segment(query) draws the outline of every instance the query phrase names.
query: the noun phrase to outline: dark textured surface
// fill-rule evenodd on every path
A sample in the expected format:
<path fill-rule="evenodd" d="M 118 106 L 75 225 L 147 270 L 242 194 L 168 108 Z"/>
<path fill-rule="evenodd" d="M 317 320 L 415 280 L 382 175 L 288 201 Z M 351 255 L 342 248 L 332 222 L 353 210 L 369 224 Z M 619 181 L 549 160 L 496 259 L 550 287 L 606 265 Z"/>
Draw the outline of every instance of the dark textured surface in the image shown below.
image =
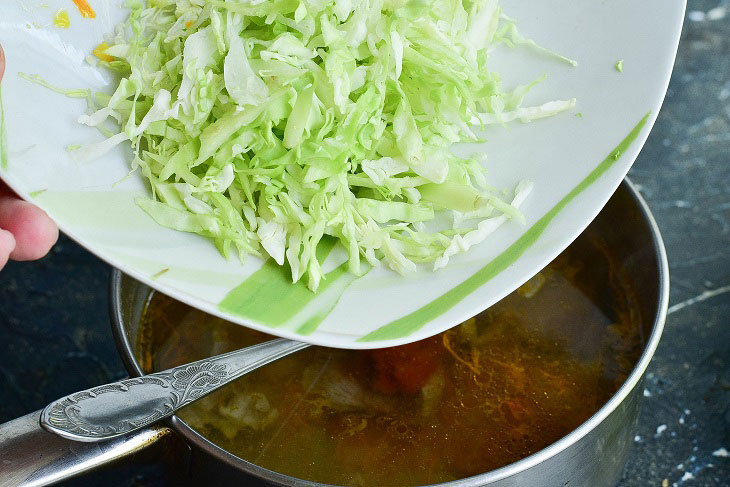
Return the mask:
<path fill-rule="evenodd" d="M 633 180 L 642 186 L 642 193 L 649 202 L 663 234 L 670 264 L 671 282 L 670 307 L 665 333 L 649 371 L 644 406 L 634 447 L 621 487 L 651 485 L 730 486 L 730 458 L 712 455 L 720 448 L 730 448 L 730 1 L 690 1 L 675 69 L 665 103 L 648 142 L 630 173 Z M 710 20 L 723 14 L 723 18 Z"/>
<path fill-rule="evenodd" d="M 655 485 L 730 486 L 730 459 L 712 454 L 722 447 L 730 449 L 730 230 L 730 1 L 690 1 L 677 62 L 665 104 L 649 139 L 630 174 L 652 207 L 665 240 L 671 268 L 671 305 L 663 340 L 649 369 L 644 406 L 634 447 L 620 487 Z M 39 408 L 61 395 L 122 377 L 125 373 L 112 341 L 107 310 L 108 266 L 63 237 L 50 256 L 38 263 L 10 263 L 0 277 L 0 423 Z M 163 470 L 148 465 L 137 469 L 116 470 L 112 476 L 90 479 L 78 485 L 115 485 L 156 486 L 168 484 Z"/>

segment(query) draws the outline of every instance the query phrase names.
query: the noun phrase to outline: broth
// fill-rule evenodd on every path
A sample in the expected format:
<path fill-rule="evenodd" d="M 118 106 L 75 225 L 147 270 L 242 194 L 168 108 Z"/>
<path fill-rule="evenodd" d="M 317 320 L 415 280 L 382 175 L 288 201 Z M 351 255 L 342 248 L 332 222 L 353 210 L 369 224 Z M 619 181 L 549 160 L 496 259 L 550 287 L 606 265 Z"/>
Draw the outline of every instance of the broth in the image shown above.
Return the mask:
<path fill-rule="evenodd" d="M 410 345 L 374 351 L 349 351 L 321 348 L 306 349 L 264 367 L 180 411 L 179 416 L 208 439 L 240 457 L 274 471 L 304 479 L 340 485 L 422 485 L 458 479 L 488 471 L 512 463 L 551 444 L 580 425 L 602 406 L 626 379 L 642 350 L 641 328 L 630 284 L 621 275 L 620 268 L 601 240 L 590 229 L 549 266 L 514 293 L 476 317 L 440 335 Z M 158 293 L 152 294 L 140 328 L 137 356 L 146 373 L 161 370 L 267 340 L 271 337 L 202 313 Z"/>

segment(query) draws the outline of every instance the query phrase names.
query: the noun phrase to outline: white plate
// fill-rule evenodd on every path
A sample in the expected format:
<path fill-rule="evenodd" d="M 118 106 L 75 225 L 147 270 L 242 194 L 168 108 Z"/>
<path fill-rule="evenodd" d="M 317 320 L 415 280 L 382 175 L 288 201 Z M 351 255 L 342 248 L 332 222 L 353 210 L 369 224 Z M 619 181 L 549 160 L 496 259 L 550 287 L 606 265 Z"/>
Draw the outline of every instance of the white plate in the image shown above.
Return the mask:
<path fill-rule="evenodd" d="M 139 176 L 127 177 L 129 163 L 125 148 L 87 164 L 74 161 L 64 147 L 101 138 L 94 130 L 74 122 L 86 107 L 83 100 L 69 99 L 20 78 L 18 72 L 37 74 L 57 85 L 72 88 L 109 89 L 109 75 L 85 63 L 85 57 L 126 14 L 117 0 L 90 0 L 99 17 L 84 20 L 67 0 L 16 0 L 0 6 L 0 40 L 7 54 L 7 68 L 2 87 L 7 144 L 4 151 L 8 164 L 0 174 L 20 195 L 46 210 L 64 232 L 110 264 L 166 294 L 237 323 L 278 335 L 333 347 L 366 348 L 395 345 L 431 336 L 467 319 L 504 297 L 559 254 L 589 223 L 608 200 L 636 158 L 659 111 L 670 78 L 685 9 L 685 0 L 544 0 L 514 0 L 502 2 L 505 13 L 518 19 L 520 31 L 544 45 L 579 61 L 576 69 L 522 49 L 496 51 L 492 65 L 507 82 L 525 82 L 547 72 L 549 78 L 530 93 L 526 105 L 557 99 L 578 98 L 576 110 L 543 121 L 493 128 L 481 148 L 487 152 L 490 183 L 510 189 L 523 177 L 535 182 L 535 188 L 522 209 L 528 224 L 507 223 L 486 242 L 451 260 L 447 268 L 435 273 L 425 269 L 405 278 L 379 267 L 358 279 L 346 274 L 329 274 L 328 287 L 314 296 L 301 285 L 286 285 L 285 276 L 254 258 L 243 264 L 223 259 L 211 243 L 203 238 L 158 227 L 134 202 L 134 196 L 147 194 Z M 70 12 L 71 29 L 58 29 L 51 24 L 52 15 L 62 6 Z M 326 263 L 325 271 L 333 270 L 336 250 Z M 619 74 L 614 65 L 622 58 L 624 70 Z"/>

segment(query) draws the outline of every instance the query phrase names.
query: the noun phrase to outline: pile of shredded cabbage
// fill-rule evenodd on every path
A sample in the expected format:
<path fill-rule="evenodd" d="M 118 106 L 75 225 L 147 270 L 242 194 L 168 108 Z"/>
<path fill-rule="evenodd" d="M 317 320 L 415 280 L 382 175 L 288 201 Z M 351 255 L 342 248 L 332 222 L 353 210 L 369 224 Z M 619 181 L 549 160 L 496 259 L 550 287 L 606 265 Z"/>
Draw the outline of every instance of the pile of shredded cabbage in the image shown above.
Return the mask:
<path fill-rule="evenodd" d="M 546 117 L 574 106 L 574 100 L 548 102 L 541 106 L 521 108 L 522 99 L 532 84 L 503 92 L 499 76 L 487 69 L 488 50 L 499 43 L 545 50 L 519 34 L 511 20 L 501 15 L 497 0 L 150 0 L 126 2 L 132 13 L 108 40 L 103 63 L 123 74 L 114 94 L 99 96 L 103 107 L 79 118 L 81 123 L 98 127 L 111 118 L 118 122 L 121 132 L 78 150 L 89 159 L 129 139 L 134 152 L 133 168 L 139 170 L 151 184 L 152 198 L 139 198 L 137 204 L 162 226 L 210 237 L 224 257 L 234 250 L 242 260 L 249 254 L 272 258 L 280 265 L 288 263 L 294 283 L 306 275 L 308 288 L 316 290 L 323 276 L 316 246 L 326 234 L 337 238 L 348 252 L 350 272 L 357 274 L 382 262 L 402 275 L 414 271 L 418 263 L 432 263 L 435 270 L 447 264 L 450 257 L 482 241 L 505 220 L 522 218 L 518 208 L 532 188 L 529 182 L 518 183 L 513 196 L 503 201 L 500 192 L 487 186 L 481 155 L 461 159 L 448 150 L 457 142 L 478 140 L 471 127 Z"/>

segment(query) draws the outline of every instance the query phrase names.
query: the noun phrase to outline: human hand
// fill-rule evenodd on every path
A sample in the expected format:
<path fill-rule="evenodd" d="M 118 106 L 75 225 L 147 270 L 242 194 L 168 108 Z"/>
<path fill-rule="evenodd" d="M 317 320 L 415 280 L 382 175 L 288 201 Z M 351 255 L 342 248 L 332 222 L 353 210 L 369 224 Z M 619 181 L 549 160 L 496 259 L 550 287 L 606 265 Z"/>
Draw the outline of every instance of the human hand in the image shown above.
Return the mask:
<path fill-rule="evenodd" d="M 40 209 L 18 198 L 4 183 L 0 180 L 0 270 L 4 267 L 9 259 L 20 261 L 34 260 L 45 256 L 58 239 L 58 229 L 54 222 Z M 1 83 L 5 69 L 5 56 L 1 45 L 0 47 L 0 81 Z"/>

